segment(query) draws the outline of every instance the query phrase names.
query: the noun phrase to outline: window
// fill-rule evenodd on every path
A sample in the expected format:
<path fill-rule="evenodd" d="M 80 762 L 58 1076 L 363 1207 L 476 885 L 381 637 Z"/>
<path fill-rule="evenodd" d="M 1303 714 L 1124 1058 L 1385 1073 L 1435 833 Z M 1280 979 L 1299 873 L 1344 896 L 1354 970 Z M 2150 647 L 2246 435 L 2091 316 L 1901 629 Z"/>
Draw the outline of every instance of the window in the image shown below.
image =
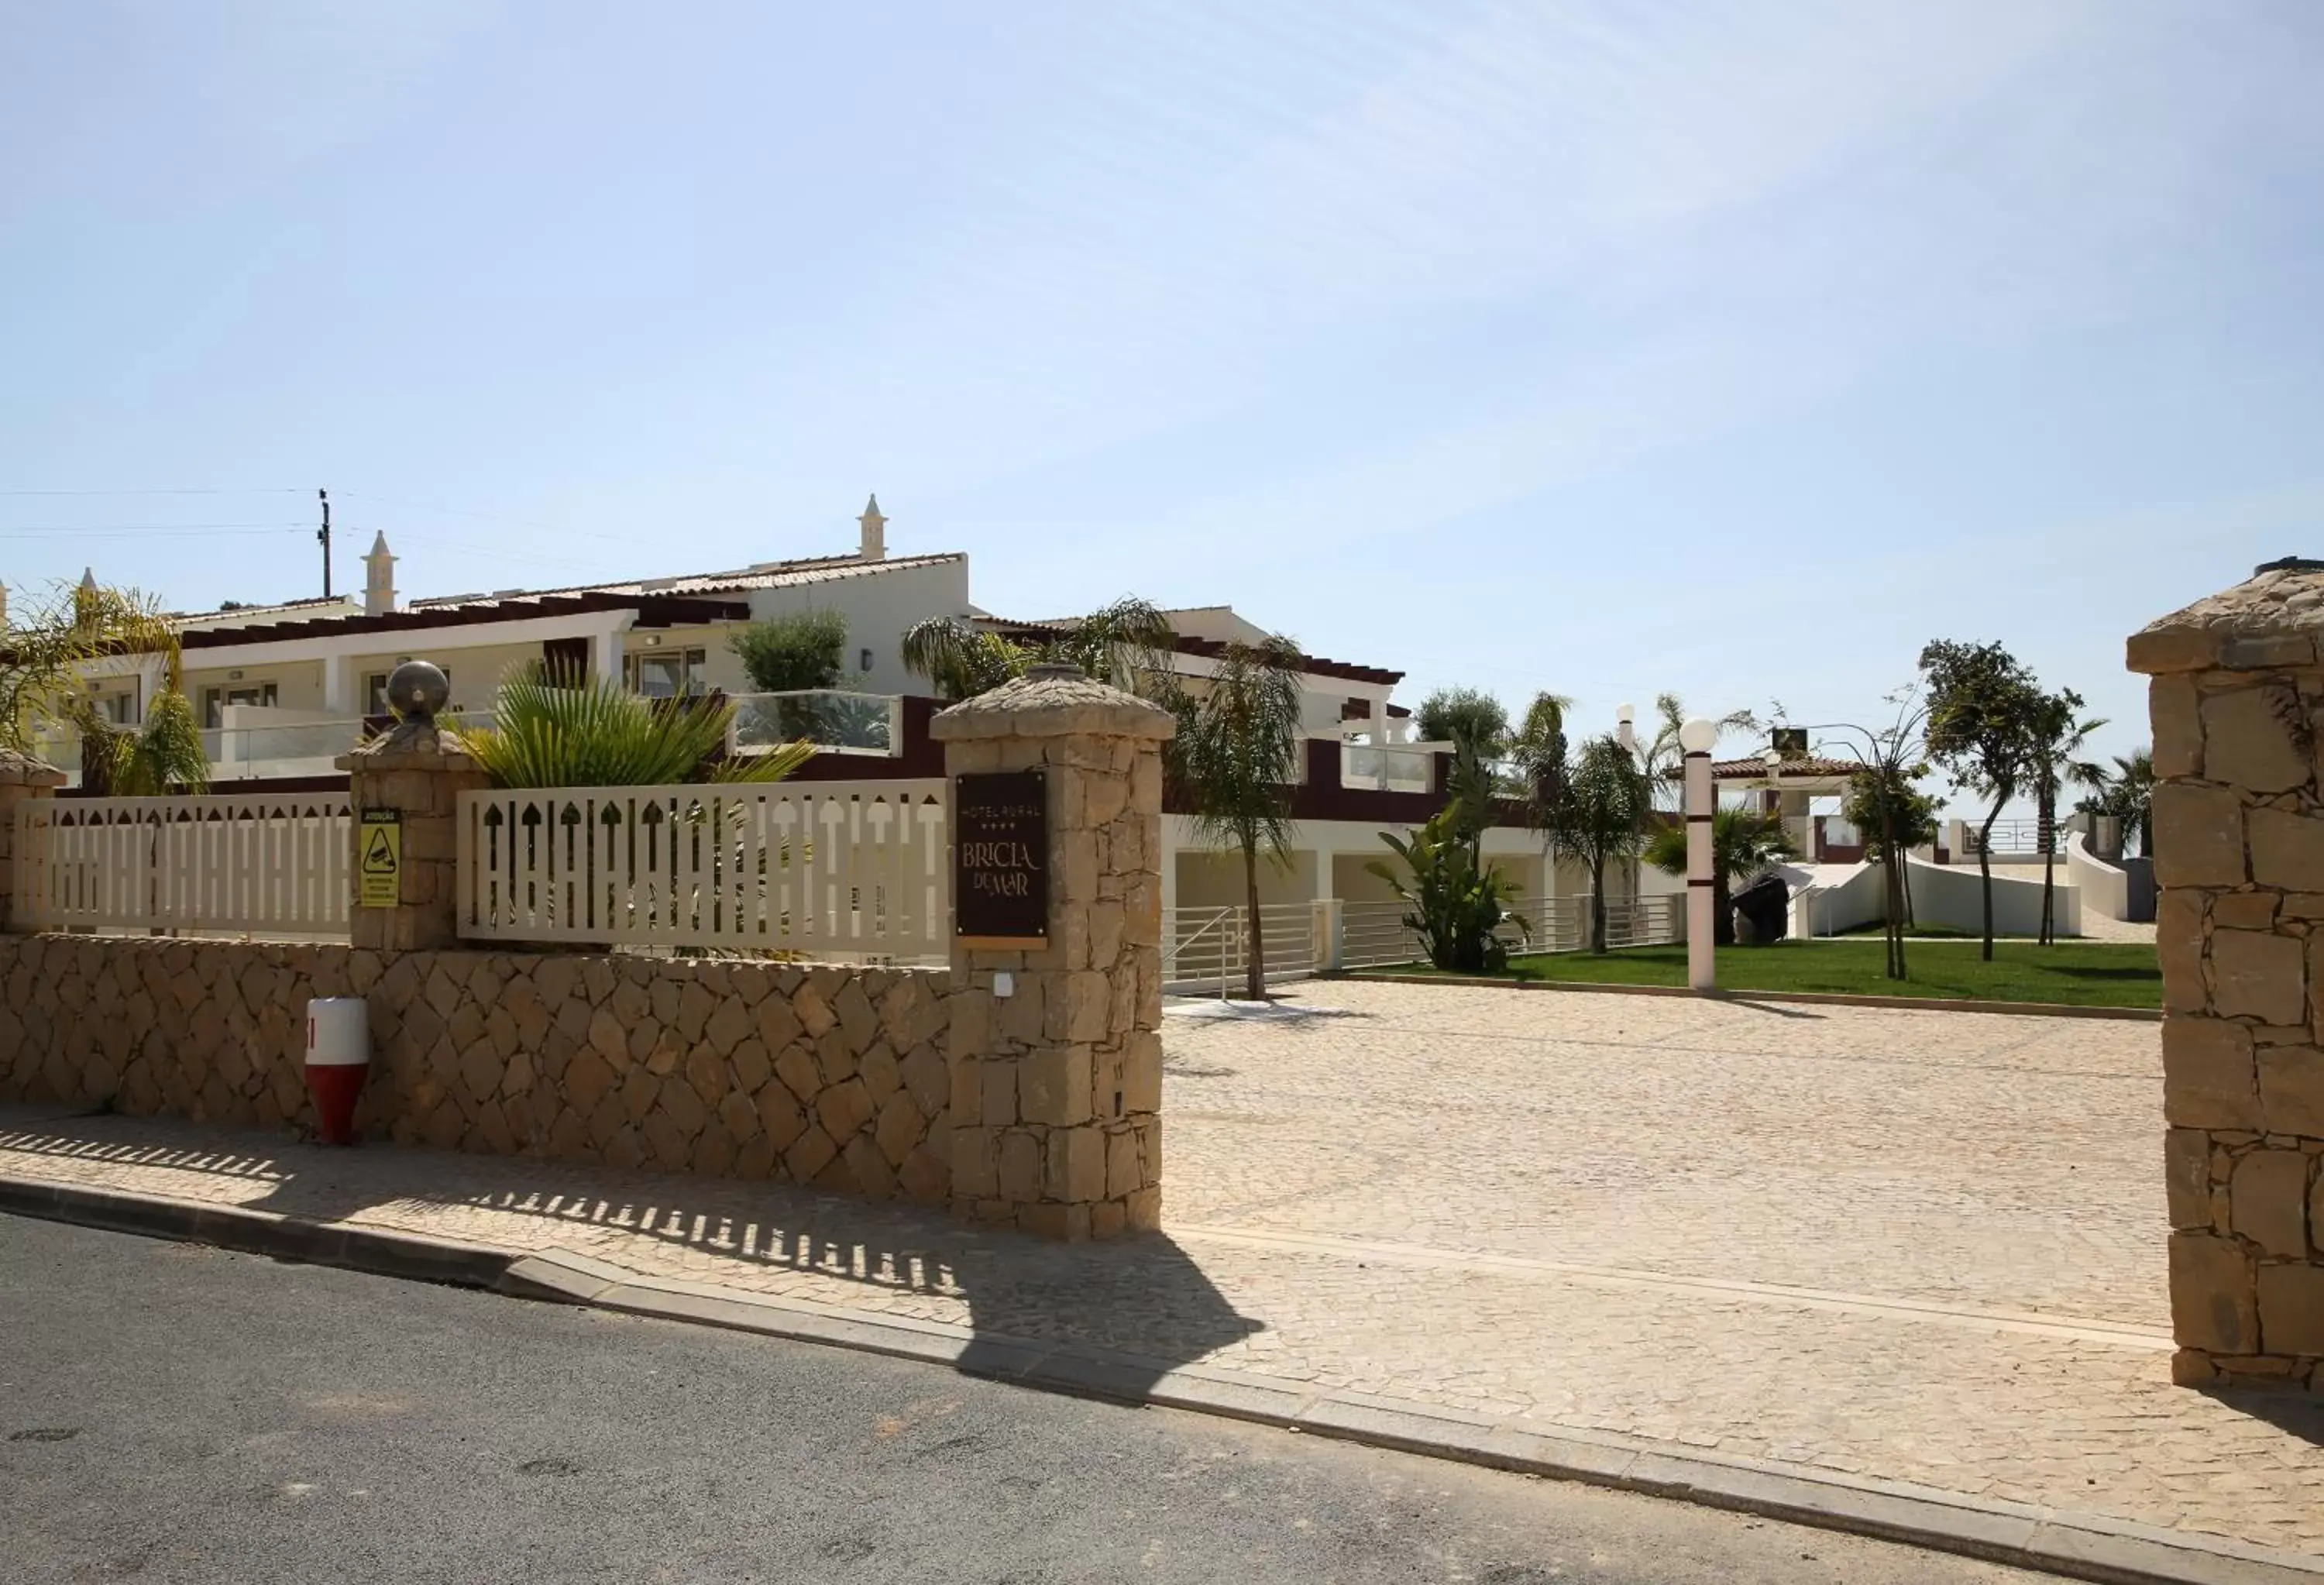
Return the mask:
<path fill-rule="evenodd" d="M 625 681 L 632 690 L 650 698 L 697 697 L 710 692 L 706 670 L 707 650 L 703 649 L 635 650 L 624 656 Z"/>
<path fill-rule="evenodd" d="M 229 705 L 273 707 L 278 702 L 278 686 L 272 681 L 224 687 L 210 687 L 203 689 L 203 715 L 205 727 L 216 729 L 223 725 L 223 708 Z"/>
<path fill-rule="evenodd" d="M 91 705 L 100 718 L 115 726 L 133 726 L 141 719 L 138 708 L 139 681 L 133 677 L 116 684 L 100 681 L 90 685 Z"/>

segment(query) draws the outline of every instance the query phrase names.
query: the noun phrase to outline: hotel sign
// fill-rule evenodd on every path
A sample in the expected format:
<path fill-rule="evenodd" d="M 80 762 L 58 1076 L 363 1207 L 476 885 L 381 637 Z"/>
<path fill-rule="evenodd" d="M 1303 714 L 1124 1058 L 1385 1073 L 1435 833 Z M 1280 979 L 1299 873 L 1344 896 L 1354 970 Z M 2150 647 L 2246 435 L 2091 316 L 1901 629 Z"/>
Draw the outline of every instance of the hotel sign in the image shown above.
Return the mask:
<path fill-rule="evenodd" d="M 1047 945 L 1048 883 L 1047 810 L 1045 771 L 1035 769 L 1013 772 L 965 774 L 954 777 L 954 907 L 955 938 L 963 945 L 1017 949 L 1037 948 Z"/>

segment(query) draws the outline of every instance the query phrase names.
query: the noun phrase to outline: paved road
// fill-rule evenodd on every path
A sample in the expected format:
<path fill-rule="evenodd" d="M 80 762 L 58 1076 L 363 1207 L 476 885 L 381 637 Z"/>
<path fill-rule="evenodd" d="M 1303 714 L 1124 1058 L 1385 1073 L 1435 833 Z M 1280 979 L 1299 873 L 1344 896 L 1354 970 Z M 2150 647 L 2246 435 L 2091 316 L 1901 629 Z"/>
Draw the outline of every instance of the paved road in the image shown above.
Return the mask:
<path fill-rule="evenodd" d="M 536 1304 L 0 1216 L 0 1509 L 9 1516 L 7 1578 L 14 1581 L 475 1580 L 833 1581 L 1329 1580 L 1887 1581 L 2031 1580 L 2016 1571 L 1621 1494 L 1555 1485 L 1193 1416 L 1044 1396 L 873 1357 Z"/>

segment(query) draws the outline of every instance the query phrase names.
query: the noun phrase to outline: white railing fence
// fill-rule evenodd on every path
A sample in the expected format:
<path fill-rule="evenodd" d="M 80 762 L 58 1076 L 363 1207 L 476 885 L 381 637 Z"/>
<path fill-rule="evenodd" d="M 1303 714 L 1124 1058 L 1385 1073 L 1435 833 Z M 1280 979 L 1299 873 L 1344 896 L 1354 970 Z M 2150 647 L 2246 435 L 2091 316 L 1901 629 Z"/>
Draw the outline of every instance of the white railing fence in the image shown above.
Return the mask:
<path fill-rule="evenodd" d="M 1609 948 L 1671 945 L 1683 940 L 1685 898 L 1680 894 L 1664 894 L 1628 898 L 1609 898 L 1606 905 L 1606 944 Z M 1526 912 L 1535 930 L 1531 951 L 1552 953 L 1583 951 L 1590 947 L 1590 898 L 1581 896 L 1555 898 Z"/>
<path fill-rule="evenodd" d="M 472 939 L 796 952 L 815 956 L 904 961 L 947 961 L 950 908 L 944 780 L 884 780 L 463 792 L 458 801 L 456 907 L 459 934 Z"/>
<path fill-rule="evenodd" d="M 1425 956 L 1417 934 L 1403 923 L 1408 905 L 1395 901 L 1349 901 L 1341 905 L 1342 933 L 1338 963 L 1349 970 L 1421 962 Z M 1508 906 L 1524 922 L 1507 921 L 1497 933 L 1511 953 L 1573 953 L 1589 948 L 1590 898 L 1583 896 L 1546 898 L 1514 898 Z M 1669 945 L 1683 940 L 1684 898 L 1680 895 L 1609 900 L 1607 906 L 1607 944 L 1609 948 Z"/>
<path fill-rule="evenodd" d="M 40 927 L 344 936 L 348 924 L 350 833 L 348 796 L 343 791 L 297 795 L 33 799 L 19 805 L 14 836 L 14 910 L 17 920 Z"/>
<path fill-rule="evenodd" d="M 1246 981 L 1250 956 L 1250 936 L 1247 909 L 1239 907 L 1175 908 L 1165 920 L 1163 980 L 1166 986 L 1180 992 L 1210 991 L 1222 996 L 1239 993 Z M 1271 984 L 1312 976 L 1318 964 L 1314 930 L 1316 910 L 1312 903 L 1261 904 L 1259 927 L 1266 982 Z"/>
<path fill-rule="evenodd" d="M 1418 935 L 1403 922 L 1411 906 L 1397 900 L 1347 901 L 1341 905 L 1341 967 L 1351 969 L 1423 962 L 1425 954 Z M 1512 896 L 1507 905 L 1515 917 L 1506 918 L 1495 933 L 1511 954 L 1539 950 L 1534 907 L 1521 896 Z"/>

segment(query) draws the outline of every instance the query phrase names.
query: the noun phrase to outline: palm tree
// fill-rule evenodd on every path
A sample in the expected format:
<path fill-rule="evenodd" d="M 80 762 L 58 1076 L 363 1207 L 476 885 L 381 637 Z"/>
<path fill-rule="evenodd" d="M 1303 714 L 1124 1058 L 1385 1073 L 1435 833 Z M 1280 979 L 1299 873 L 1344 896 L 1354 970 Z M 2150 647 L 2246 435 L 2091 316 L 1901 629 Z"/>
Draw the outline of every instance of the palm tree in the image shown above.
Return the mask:
<path fill-rule="evenodd" d="M 1037 646 L 1025 645 L 954 616 L 931 617 L 913 625 L 901 638 L 901 656 L 908 669 L 929 679 L 943 697 L 964 700 L 1023 674 L 1035 663 L 1056 662 L 1074 665 L 1092 677 L 1144 695 L 1157 691 L 1154 679 L 1168 673 L 1166 657 L 1176 642 L 1176 632 L 1157 608 L 1139 598 L 1126 595 L 1067 625 L 1062 632 Z"/>
<path fill-rule="evenodd" d="M 956 617 L 942 616 L 926 619 L 904 631 L 899 648 L 906 668 L 930 680 L 941 698 L 958 700 L 974 696 L 1024 673 L 1032 662 L 1034 652 L 996 633 L 981 630 Z"/>
<path fill-rule="evenodd" d="M 183 693 L 172 687 L 157 695 L 149 706 L 143 727 L 134 732 L 115 729 L 91 712 L 75 717 L 84 733 L 84 782 L 111 795 L 157 796 L 173 792 L 201 792 L 208 788 L 209 758 L 193 707 Z"/>
<path fill-rule="evenodd" d="M 1171 670 L 1167 658 L 1176 646 L 1176 633 L 1167 620 L 1154 604 L 1135 596 L 1123 596 L 1074 622 L 1062 635 L 1043 644 L 1035 654 L 1039 662 L 1072 664 L 1092 677 L 1131 692 L 1150 696 Z"/>
<path fill-rule="evenodd" d="M 699 781 L 766 783 L 786 779 L 815 753 L 813 743 L 794 741 L 763 753 L 723 757 L 735 706 L 725 698 L 646 699 L 613 679 L 553 671 L 534 661 L 513 670 L 502 683 L 490 727 L 463 731 L 462 744 L 499 787 L 518 788 L 659 786 Z"/>
<path fill-rule="evenodd" d="M 1738 806 L 1718 807 L 1712 817 L 1714 944 L 1731 945 L 1734 939 L 1731 898 L 1735 882 L 1751 880 L 1777 861 L 1799 856 L 1779 816 Z M 1688 841 L 1684 823 L 1660 825 L 1646 843 L 1644 860 L 1670 875 L 1685 876 L 1688 871 Z"/>
<path fill-rule="evenodd" d="M 2135 847 L 2139 855 L 2152 858 L 2152 802 L 2154 787 L 2154 774 L 2151 750 L 2142 749 L 2126 757 L 2113 756 L 2113 772 L 2093 762 L 2078 763 L 2070 773 L 2072 779 L 2092 789 L 2092 794 L 2077 804 L 2077 812 L 2119 819 L 2126 850 Z"/>
<path fill-rule="evenodd" d="M 1669 807 L 1675 811 L 1683 805 L 1683 754 L 1679 734 L 1687 717 L 1682 698 L 1674 693 L 1658 694 L 1655 701 L 1656 733 L 1641 751 L 1650 785 L 1650 791 L 1658 796 L 1667 791 L 1673 798 Z M 1714 720 L 1715 737 L 1732 731 L 1757 730 L 1763 724 L 1752 711 L 1743 708 Z"/>
<path fill-rule="evenodd" d="M 1200 692 L 1177 687 L 1165 676 L 1167 702 L 1177 720 L 1177 735 L 1166 746 L 1166 766 L 1176 796 L 1192 818 L 1198 841 L 1239 851 L 1243 862 L 1250 945 L 1246 989 L 1250 1000 L 1264 1000 L 1266 983 L 1257 868 L 1262 853 L 1277 867 L 1288 863 L 1291 789 L 1301 746 L 1301 653 L 1296 644 L 1278 634 L 1255 646 L 1230 642 Z"/>
<path fill-rule="evenodd" d="M 1624 862 L 1638 853 L 1651 806 L 1646 779 L 1631 753 L 1610 733 L 1585 742 L 1552 796 L 1538 802 L 1532 814 L 1536 823 L 1557 846 L 1582 859 L 1591 876 L 1591 950 L 1594 954 L 1606 952 L 1605 873 L 1609 861 Z"/>
<path fill-rule="evenodd" d="M 2035 797 L 2039 838 L 2043 852 L 2043 894 L 2039 944 L 2053 945 L 2055 823 L 2058 795 L 2068 779 L 2085 779 L 2089 765 L 2075 758 L 2090 735 L 2107 723 L 2101 719 L 2079 719 L 2076 714 L 2085 703 L 2070 687 L 2057 694 L 2039 696 L 2026 714 L 2024 758 L 2026 778 Z"/>
<path fill-rule="evenodd" d="M 1575 703 L 1571 697 L 1545 691 L 1537 692 L 1520 723 L 1508 738 L 1508 758 L 1517 784 L 1509 788 L 1510 796 L 1525 805 L 1530 816 L 1536 816 L 1562 794 L 1567 766 L 1566 717 Z M 1545 832 L 1543 898 L 1554 895 L 1555 847 L 1537 816 L 1531 823 Z"/>
<path fill-rule="evenodd" d="M 58 582 L 22 622 L 10 623 L 0 650 L 0 747 L 36 755 L 35 741 L 44 724 L 69 723 L 80 732 L 85 787 L 100 793 L 156 794 L 176 789 L 201 790 L 208 785 L 208 760 L 191 706 L 183 696 L 181 653 L 178 632 L 155 600 L 137 591 L 99 585 L 91 576 L 75 586 Z M 163 686 L 149 704 L 144 727 L 134 733 L 113 726 L 80 688 L 83 669 L 93 661 L 127 655 L 157 655 L 163 660 Z"/>

